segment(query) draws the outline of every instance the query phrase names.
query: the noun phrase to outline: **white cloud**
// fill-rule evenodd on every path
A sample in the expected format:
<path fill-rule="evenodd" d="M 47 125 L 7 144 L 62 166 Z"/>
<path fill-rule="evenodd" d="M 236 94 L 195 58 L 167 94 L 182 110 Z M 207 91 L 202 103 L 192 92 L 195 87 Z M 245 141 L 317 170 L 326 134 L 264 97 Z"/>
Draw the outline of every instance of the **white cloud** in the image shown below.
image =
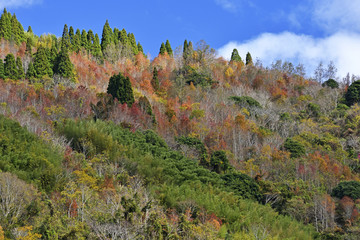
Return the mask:
<path fill-rule="evenodd" d="M 0 9 L 7 8 L 9 8 L 26 7 L 34 4 L 41 3 L 42 0 L 0 0 Z"/>
<path fill-rule="evenodd" d="M 317 38 L 307 35 L 300 35 L 288 32 L 285 32 L 277 34 L 267 33 L 262 34 L 258 37 L 245 42 L 230 42 L 218 50 L 219 55 L 229 59 L 234 48 L 237 48 L 243 59 L 248 51 L 254 59 L 258 58 L 267 66 L 279 59 L 293 62 L 294 64 L 301 63 L 305 65 L 308 74 L 310 77 L 318 64 L 321 60 L 326 64 L 332 60 L 337 67 L 339 77 L 344 77 L 349 72 L 353 74 L 360 75 L 360 66 L 358 54 L 360 51 L 360 34 L 345 32 L 339 32 L 327 37 L 321 38 Z"/>
<path fill-rule="evenodd" d="M 237 12 L 237 4 L 233 1 L 235 0 L 215 0 L 215 3 L 219 5 L 224 9 L 231 12 Z"/>

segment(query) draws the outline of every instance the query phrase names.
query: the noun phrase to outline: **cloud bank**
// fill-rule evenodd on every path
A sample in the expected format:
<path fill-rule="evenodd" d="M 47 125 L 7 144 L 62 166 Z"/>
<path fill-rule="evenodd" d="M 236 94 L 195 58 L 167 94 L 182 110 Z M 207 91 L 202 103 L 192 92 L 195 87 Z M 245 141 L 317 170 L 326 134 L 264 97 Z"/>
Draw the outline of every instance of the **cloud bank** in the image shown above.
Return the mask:
<path fill-rule="evenodd" d="M 32 6 L 30 5 L 41 3 L 42 0 L 0 0 L 0 9 L 7 8 L 12 8 L 25 7 Z"/>
<path fill-rule="evenodd" d="M 231 57 L 232 50 L 236 47 L 244 60 L 247 51 L 251 53 L 253 59 L 259 58 L 266 67 L 278 59 L 290 61 L 294 63 L 302 63 L 306 67 L 307 75 L 311 76 L 318 64 L 321 60 L 326 66 L 332 60 L 338 68 L 338 75 L 343 77 L 349 72 L 352 74 L 360 75 L 360 63 L 358 53 L 360 53 L 360 34 L 344 32 L 339 32 L 328 37 L 322 38 L 314 38 L 308 35 L 299 35 L 289 32 L 285 32 L 277 34 L 267 33 L 262 34 L 256 38 L 243 42 L 237 42 L 233 41 L 218 49 L 219 55 L 227 59 Z"/>

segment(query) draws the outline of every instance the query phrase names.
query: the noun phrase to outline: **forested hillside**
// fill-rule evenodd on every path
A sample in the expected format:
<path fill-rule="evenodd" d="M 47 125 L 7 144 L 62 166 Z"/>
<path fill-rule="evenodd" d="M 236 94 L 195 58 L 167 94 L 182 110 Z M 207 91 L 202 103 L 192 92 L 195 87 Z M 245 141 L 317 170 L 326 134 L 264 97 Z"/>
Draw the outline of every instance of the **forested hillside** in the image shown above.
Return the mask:
<path fill-rule="evenodd" d="M 317 81 L 306 77 L 303 66 L 279 60 L 269 68 L 252 59 L 251 53 L 240 53 L 235 48 L 229 61 L 216 56 L 216 52 L 204 40 L 196 43 L 185 39 L 183 46 L 173 49 L 168 39 L 159 44 L 159 55 L 150 60 L 134 34 L 105 22 L 102 34 L 64 24 L 62 38 L 51 34 L 36 36 L 29 25 L 26 32 L 15 15 L 4 10 L 0 19 L 0 239 L 269 239 L 360 239 L 360 136 L 360 80 L 345 82 L 336 81 L 332 65 Z"/>

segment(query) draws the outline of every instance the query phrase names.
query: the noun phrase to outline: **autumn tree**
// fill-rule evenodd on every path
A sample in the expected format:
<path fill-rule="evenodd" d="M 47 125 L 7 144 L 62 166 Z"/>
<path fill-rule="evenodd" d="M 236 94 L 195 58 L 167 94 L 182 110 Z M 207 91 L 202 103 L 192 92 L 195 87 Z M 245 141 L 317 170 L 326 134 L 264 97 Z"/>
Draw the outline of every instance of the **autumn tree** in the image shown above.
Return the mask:
<path fill-rule="evenodd" d="M 129 106 L 131 106 L 134 102 L 133 89 L 132 91 L 131 83 L 129 77 L 125 77 L 120 73 L 116 75 L 114 75 L 110 78 L 107 90 L 107 93 L 112 95 L 112 97 L 118 99 L 119 102 L 123 104 L 125 103 Z"/>

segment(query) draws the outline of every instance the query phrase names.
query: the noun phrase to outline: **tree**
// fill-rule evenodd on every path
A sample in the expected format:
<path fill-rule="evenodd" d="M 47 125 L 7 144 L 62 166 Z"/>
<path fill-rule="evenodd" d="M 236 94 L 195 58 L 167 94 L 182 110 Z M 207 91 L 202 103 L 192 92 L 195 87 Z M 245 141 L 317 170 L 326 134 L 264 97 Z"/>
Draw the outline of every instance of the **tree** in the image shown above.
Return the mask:
<path fill-rule="evenodd" d="M 346 104 L 349 106 L 350 106 L 356 103 L 360 102 L 360 80 L 353 82 L 349 87 L 345 95 Z"/>
<path fill-rule="evenodd" d="M 50 62 L 48 58 L 47 52 L 45 48 L 42 46 L 40 46 L 37 51 L 34 58 L 34 67 L 36 74 L 36 78 L 41 78 L 45 76 L 47 76 L 51 77 L 53 74 L 53 73 Z"/>
<path fill-rule="evenodd" d="M 70 49 L 71 43 L 69 32 L 67 24 L 65 24 L 64 27 L 62 36 L 61 41 L 61 50 L 64 51 L 68 51 Z"/>
<path fill-rule="evenodd" d="M 251 54 L 248 52 L 246 56 L 246 65 L 253 65 L 253 62 Z"/>
<path fill-rule="evenodd" d="M 360 182 L 358 181 L 343 181 L 345 182 L 340 182 L 332 191 L 331 196 L 341 199 L 345 196 L 347 196 L 353 199 L 353 200 L 360 199 Z"/>
<path fill-rule="evenodd" d="M 129 33 L 128 35 L 128 39 L 133 53 L 135 56 L 138 52 L 138 50 L 135 37 L 133 33 Z"/>
<path fill-rule="evenodd" d="M 73 71 L 74 71 L 74 67 L 70 60 L 68 53 L 65 51 L 60 51 L 60 52 L 55 62 L 54 69 L 54 73 L 66 78 L 70 79 L 74 81 L 74 76 L 75 78 Z"/>
<path fill-rule="evenodd" d="M 166 48 L 164 43 L 162 43 L 160 49 L 159 53 L 160 55 L 164 55 L 166 51 Z"/>
<path fill-rule="evenodd" d="M 284 144 L 284 148 L 291 153 L 291 158 L 297 158 L 305 154 L 305 149 L 304 145 L 297 141 L 292 139 L 293 138 L 287 138 Z"/>
<path fill-rule="evenodd" d="M 27 31 L 29 33 L 33 34 L 33 31 L 30 25 L 29 24 Z"/>
<path fill-rule="evenodd" d="M 12 32 L 11 19 L 11 14 L 8 12 L 7 11 L 5 7 L 2 16 L 1 14 L 0 21 L 0 38 L 4 38 L 6 40 L 10 40 Z"/>
<path fill-rule="evenodd" d="M 104 52 L 107 47 L 111 44 L 112 40 L 112 30 L 109 24 L 108 20 L 106 20 L 106 22 L 103 28 L 102 35 L 101 44 L 101 48 L 103 52 Z"/>
<path fill-rule="evenodd" d="M 239 54 L 237 49 L 235 48 L 234 48 L 231 56 L 231 60 L 229 61 L 234 62 L 242 62 L 242 60 Z"/>
<path fill-rule="evenodd" d="M 10 53 L 5 58 L 4 68 L 4 72 L 5 78 L 16 79 L 18 79 L 18 74 L 17 67 L 14 55 Z"/>
<path fill-rule="evenodd" d="M 83 29 L 81 35 L 81 45 L 85 50 L 89 50 L 89 46 L 87 34 L 86 30 Z"/>
<path fill-rule="evenodd" d="M 172 57 L 173 55 L 173 51 L 170 44 L 169 40 L 166 40 L 166 44 L 165 45 L 166 51 L 169 55 L 170 56 Z"/>
<path fill-rule="evenodd" d="M 73 41 L 72 46 L 73 44 L 73 52 L 74 50 L 77 54 L 80 50 L 81 46 L 81 34 L 79 29 L 77 29 L 74 38 L 73 36 Z"/>
<path fill-rule="evenodd" d="M 74 48 L 74 39 L 75 35 L 74 28 L 71 26 L 70 25 L 69 32 L 69 37 L 71 46 L 71 50 L 75 49 Z"/>
<path fill-rule="evenodd" d="M 225 151 L 219 150 L 221 151 L 216 151 L 211 154 L 210 163 L 212 170 L 218 173 L 220 173 L 227 170 L 229 167 L 229 162 L 226 155 Z"/>
<path fill-rule="evenodd" d="M 17 69 L 18 75 L 18 79 L 24 79 L 25 77 L 25 75 L 23 65 L 20 57 L 17 57 L 16 62 Z"/>
<path fill-rule="evenodd" d="M 155 67 L 153 71 L 153 77 L 151 81 L 151 84 L 156 92 L 157 91 L 159 90 L 159 86 L 158 71 L 156 67 Z"/>
<path fill-rule="evenodd" d="M 323 83 L 322 86 L 325 87 L 329 87 L 333 89 L 338 88 L 339 88 L 339 83 L 333 79 L 329 79 Z"/>
<path fill-rule="evenodd" d="M 92 54 L 93 56 L 98 58 L 102 58 L 102 54 L 100 42 L 98 34 L 96 32 L 93 44 L 91 50 L 92 48 Z"/>
<path fill-rule="evenodd" d="M 26 78 L 30 80 L 36 77 L 36 73 L 32 62 L 30 62 L 26 73 Z"/>
<path fill-rule="evenodd" d="M 2 59 L 0 59 L 0 79 L 4 79 L 4 64 Z"/>
<path fill-rule="evenodd" d="M 332 79 L 336 78 L 337 69 L 333 61 L 330 61 L 327 67 L 327 69 L 324 73 L 324 78 L 327 79 Z"/>
<path fill-rule="evenodd" d="M 25 51 L 28 56 L 31 56 L 32 54 L 32 47 L 33 43 L 31 37 L 28 37 L 26 43 L 26 49 Z"/>
<path fill-rule="evenodd" d="M 140 43 L 139 41 L 137 45 L 138 51 L 139 52 L 144 54 L 143 48 L 141 44 Z"/>
<path fill-rule="evenodd" d="M 25 41 L 25 37 L 24 30 L 20 22 L 18 22 L 18 21 L 15 14 L 13 14 L 11 21 L 12 27 L 11 31 L 12 33 L 11 40 L 13 40 L 18 44 L 23 43 L 21 42 Z"/>
<path fill-rule="evenodd" d="M 131 83 L 129 77 L 125 77 L 120 73 L 112 76 L 109 80 L 108 88 L 107 89 L 107 93 L 112 95 L 113 98 L 116 99 L 123 104 L 125 103 L 130 107 L 134 102 L 133 89 L 132 91 Z"/>
<path fill-rule="evenodd" d="M 315 78 L 316 81 L 320 83 L 322 82 L 324 77 L 325 77 L 325 71 L 323 67 L 323 63 L 321 61 L 317 67 L 314 72 Z"/>

